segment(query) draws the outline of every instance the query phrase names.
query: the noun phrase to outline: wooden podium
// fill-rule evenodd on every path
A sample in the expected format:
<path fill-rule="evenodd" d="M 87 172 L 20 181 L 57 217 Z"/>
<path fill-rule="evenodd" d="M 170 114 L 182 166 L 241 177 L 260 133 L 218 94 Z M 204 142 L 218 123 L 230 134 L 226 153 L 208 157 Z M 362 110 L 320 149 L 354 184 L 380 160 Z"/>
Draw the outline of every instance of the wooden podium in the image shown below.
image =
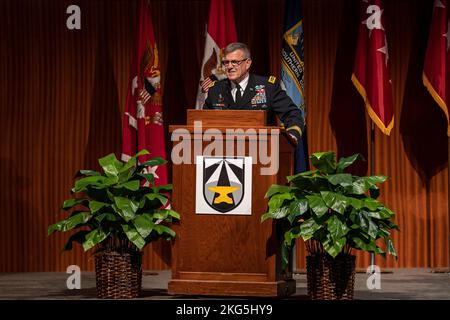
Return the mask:
<path fill-rule="evenodd" d="M 266 126 L 266 111 L 214 110 L 188 110 L 187 125 L 169 127 L 175 147 L 179 142 L 176 134 L 189 132 L 191 138 L 190 163 L 173 164 L 173 209 L 181 214 L 181 221 L 173 227 L 177 234 L 172 249 L 172 278 L 168 285 L 169 294 L 224 296 L 285 296 L 295 293 L 295 282 L 290 271 L 281 271 L 280 246 L 283 235 L 277 234 L 276 223 L 270 219 L 260 223 L 261 215 L 267 211 L 267 200 L 263 197 L 272 184 L 285 184 L 287 175 L 293 174 L 294 148 L 280 128 Z M 278 172 L 270 175 L 261 175 L 261 168 L 267 167 L 258 161 L 252 165 L 251 215 L 203 214 L 196 213 L 196 165 L 194 161 L 211 142 L 201 138 L 206 131 L 213 128 L 222 134 L 223 144 L 244 141 L 245 151 L 234 146 L 235 156 L 249 156 L 249 141 L 265 139 L 269 148 L 274 143 L 278 144 L 279 166 Z M 229 137 L 225 134 L 227 129 L 236 131 L 236 140 L 228 141 Z M 215 150 L 214 156 L 227 156 L 222 152 Z M 201 129 L 195 126 L 193 121 L 201 121 Z M 202 150 L 194 150 L 195 139 Z M 250 133 L 265 131 L 269 133 L 264 135 Z"/>

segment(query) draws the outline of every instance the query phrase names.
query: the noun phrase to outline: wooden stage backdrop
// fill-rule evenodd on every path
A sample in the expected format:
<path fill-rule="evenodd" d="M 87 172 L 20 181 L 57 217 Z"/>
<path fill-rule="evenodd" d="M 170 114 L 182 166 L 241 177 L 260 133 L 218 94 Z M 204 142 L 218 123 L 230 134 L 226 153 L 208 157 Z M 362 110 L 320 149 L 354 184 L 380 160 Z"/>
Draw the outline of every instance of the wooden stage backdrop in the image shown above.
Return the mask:
<path fill-rule="evenodd" d="M 77 264 L 84 270 L 93 270 L 92 254 L 84 254 L 79 247 L 68 253 L 60 253 L 68 234 L 46 235 L 47 226 L 63 217 L 59 209 L 63 200 L 68 197 L 77 169 L 96 167 L 96 158 L 111 152 L 119 154 L 121 143 L 121 124 L 128 83 L 137 1 L 113 0 L 80 0 L 75 2 L 81 7 L 82 29 L 71 31 L 66 28 L 66 8 L 74 2 L 70 0 L 2 0 L 0 6 L 0 132 L 0 272 L 43 271 L 64 271 L 69 264 Z M 397 213 L 401 232 L 393 236 L 400 260 L 377 258 L 377 264 L 391 268 L 416 267 L 449 267 L 448 177 L 446 124 L 444 115 L 433 101 L 420 81 L 433 0 L 395 0 L 385 2 L 386 27 L 395 105 L 395 125 L 390 138 L 376 131 L 376 172 L 391 177 L 382 189 L 382 200 Z M 354 0 L 303 0 L 308 135 L 310 151 L 336 150 L 341 157 L 360 151 L 369 159 L 369 128 L 362 102 L 350 80 L 353 62 L 357 27 L 360 22 L 356 13 Z M 203 53 L 205 25 L 208 14 L 209 0 L 151 0 L 150 7 L 159 50 L 163 77 L 165 125 L 185 123 L 186 108 L 194 105 Z M 253 71 L 259 75 L 279 74 L 283 8 L 280 0 L 233 0 L 239 40 L 249 44 L 253 54 Z M 169 244 L 157 243 L 146 249 L 144 268 L 149 269 L 166 269 L 170 267 Z M 358 267 L 365 268 L 369 263 L 369 254 L 361 254 L 358 259 Z M 304 249 L 299 245 L 297 265 L 304 268 Z M 368 165 L 358 166 L 354 173 L 366 174 Z"/>

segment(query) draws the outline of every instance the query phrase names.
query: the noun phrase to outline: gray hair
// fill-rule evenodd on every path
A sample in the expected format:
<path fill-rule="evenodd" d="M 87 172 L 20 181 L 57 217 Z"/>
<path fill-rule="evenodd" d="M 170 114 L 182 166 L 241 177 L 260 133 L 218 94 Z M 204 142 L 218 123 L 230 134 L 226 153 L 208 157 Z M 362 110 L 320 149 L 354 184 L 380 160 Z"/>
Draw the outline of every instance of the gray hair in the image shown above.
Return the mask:
<path fill-rule="evenodd" d="M 237 50 L 242 50 L 244 54 L 244 58 L 246 59 L 250 59 L 251 57 L 250 51 L 246 44 L 237 42 L 233 43 L 228 44 L 224 50 L 224 54 L 226 55 L 233 52 Z"/>

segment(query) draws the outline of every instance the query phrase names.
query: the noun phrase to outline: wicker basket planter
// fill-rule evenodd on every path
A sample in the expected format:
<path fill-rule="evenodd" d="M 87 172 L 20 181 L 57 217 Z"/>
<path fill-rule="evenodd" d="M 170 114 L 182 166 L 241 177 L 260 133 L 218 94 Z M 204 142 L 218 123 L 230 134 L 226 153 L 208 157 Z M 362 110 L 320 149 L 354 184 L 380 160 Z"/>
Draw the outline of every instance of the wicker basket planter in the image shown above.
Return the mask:
<path fill-rule="evenodd" d="M 348 254 L 340 254 L 334 258 L 333 258 L 327 254 L 320 253 L 318 254 L 313 254 L 306 257 L 307 267 L 307 289 L 309 297 L 314 300 L 353 300 L 355 274 L 355 256 Z"/>
<path fill-rule="evenodd" d="M 351 255 L 352 249 L 375 254 L 398 256 L 390 233 L 399 229 L 395 221 L 395 213 L 377 199 L 381 193 L 378 184 L 386 181 L 387 177 L 382 175 L 358 176 L 345 171 L 356 161 L 365 159 L 359 154 L 340 158 L 338 162 L 334 151 L 312 153 L 310 157 L 311 163 L 315 169 L 287 177 L 289 185 L 272 185 L 266 193 L 268 200 L 268 211 L 262 215 L 261 221 L 271 218 L 280 222 L 281 234 L 284 234 L 284 240 L 281 245 L 281 249 L 284 253 L 281 265 L 282 270 L 289 265 L 288 253 L 291 252 L 296 239 L 302 239 L 306 246 L 307 256 L 307 273 L 308 293 L 311 299 L 336 300 L 353 299 L 353 293 L 355 274 L 355 257 Z M 380 239 L 384 240 L 384 248 L 379 247 Z"/>
<path fill-rule="evenodd" d="M 62 208 L 66 213 L 66 218 L 50 225 L 47 232 L 49 236 L 56 231 L 63 232 L 78 230 L 67 241 L 64 250 L 71 250 L 74 242 L 82 245 L 84 251 L 95 249 L 96 289 L 98 298 L 119 299 L 129 299 L 138 297 L 141 293 L 142 271 L 142 253 L 146 245 L 161 238 L 167 241 L 172 240 L 176 234 L 170 227 L 171 223 L 180 219 L 180 215 L 173 210 L 169 209 L 170 201 L 169 195 L 172 189 L 172 184 L 161 185 L 155 186 L 155 175 L 148 172 L 149 168 L 164 165 L 167 161 L 160 157 L 148 158 L 149 151 L 143 149 L 125 161 L 121 161 L 112 153 L 97 159 L 102 171 L 90 170 L 80 170 L 76 175 L 76 181 L 71 191 L 72 197 L 63 201 Z"/>
<path fill-rule="evenodd" d="M 103 251 L 95 254 L 96 286 L 97 297 L 104 299 L 130 299 L 139 297 L 141 293 L 142 275 L 142 252 L 120 253 L 113 251 Z"/>

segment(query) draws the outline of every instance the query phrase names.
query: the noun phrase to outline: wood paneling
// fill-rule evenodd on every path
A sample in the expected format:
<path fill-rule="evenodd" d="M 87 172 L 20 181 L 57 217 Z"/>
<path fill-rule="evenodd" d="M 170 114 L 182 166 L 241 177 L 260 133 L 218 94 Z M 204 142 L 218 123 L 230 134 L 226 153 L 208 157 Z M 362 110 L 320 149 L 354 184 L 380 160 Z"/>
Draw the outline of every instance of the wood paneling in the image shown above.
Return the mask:
<path fill-rule="evenodd" d="M 95 168 L 97 158 L 111 152 L 119 153 L 121 144 L 121 121 L 128 83 L 137 1 L 77 0 L 82 12 L 82 30 L 66 29 L 67 7 L 73 2 L 68 0 L 5 0 L 0 2 L 0 107 L 0 123 L 2 130 L 0 141 L 0 271 L 64 271 L 69 264 L 77 264 L 84 270 L 93 270 L 93 260 L 78 247 L 72 252 L 60 254 L 60 250 L 69 234 L 56 234 L 46 238 L 47 225 L 63 217 L 59 209 L 62 202 L 69 194 L 75 172 L 83 168 Z M 395 108 L 395 126 L 389 138 L 376 131 L 375 172 L 391 177 L 382 189 L 382 200 L 397 213 L 401 232 L 394 235 L 399 260 L 376 258 L 379 265 L 391 267 L 448 267 L 449 259 L 448 179 L 447 144 L 445 117 L 421 84 L 421 73 L 433 1 L 425 0 L 385 0 L 386 25 Z M 369 160 L 369 124 L 361 99 L 350 82 L 358 20 L 355 9 L 356 0 L 303 0 L 305 43 L 305 73 L 309 152 L 335 150 L 340 157 L 359 151 Z M 207 19 L 209 0 L 151 0 L 150 4 L 160 55 L 163 79 L 165 124 L 183 124 L 186 120 L 186 108 L 194 105 L 203 52 L 205 23 Z M 283 8 L 277 0 L 233 0 L 239 40 L 248 43 L 252 50 L 253 68 L 256 73 L 277 75 L 279 71 Z M 170 263 L 170 245 L 158 242 L 145 250 L 144 267 L 148 269 L 166 269 Z M 360 254 L 357 261 L 359 267 L 368 267 L 369 254 Z M 304 266 L 303 247 L 299 245 L 297 266 Z M 356 174 L 368 174 L 368 163 L 357 166 Z"/>

